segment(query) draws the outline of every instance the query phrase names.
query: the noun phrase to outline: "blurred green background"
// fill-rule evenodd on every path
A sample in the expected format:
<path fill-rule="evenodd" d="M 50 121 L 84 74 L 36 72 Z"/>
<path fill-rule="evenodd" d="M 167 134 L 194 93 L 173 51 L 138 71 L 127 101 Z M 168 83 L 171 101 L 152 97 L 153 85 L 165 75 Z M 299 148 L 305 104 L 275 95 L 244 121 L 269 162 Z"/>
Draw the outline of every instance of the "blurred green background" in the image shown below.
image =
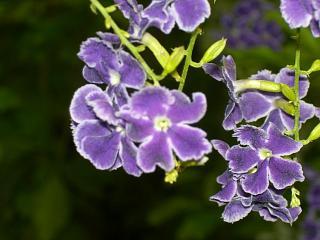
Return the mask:
<path fill-rule="evenodd" d="M 187 240 L 218 239 L 257 240 L 298 239 L 300 232 L 299 225 L 303 217 L 291 227 L 285 224 L 264 222 L 255 212 L 242 221 L 233 225 L 223 223 L 220 217 L 223 209 L 208 201 L 208 197 L 220 189 L 214 179 L 227 168 L 225 161 L 215 152 L 211 154 L 209 162 L 203 167 L 188 169 L 179 176 L 178 182 L 173 185 L 163 183 L 163 172 L 158 172 L 137 178 L 126 175 L 122 170 L 111 172 L 95 170 L 93 166 L 76 152 L 71 135 L 68 108 L 74 91 L 85 83 L 81 73 L 83 64 L 76 56 L 80 43 L 97 32 L 104 30 L 103 18 L 90 12 L 88 0 L 0 0 L 0 7 L 0 154 L 0 240 L 28 239 L 33 240 L 141 239 L 168 239 Z M 290 38 L 294 33 L 287 28 L 278 11 L 267 13 L 280 24 L 286 37 L 282 51 L 275 51 L 264 47 L 247 50 L 233 50 L 227 48 L 224 54 L 232 54 L 237 62 L 238 78 L 245 78 L 261 69 L 267 68 L 276 72 L 282 67 L 294 62 L 294 41 Z M 232 143 L 231 133 L 223 130 L 221 126 L 225 106 L 228 98 L 224 86 L 210 78 L 198 69 L 191 69 L 185 89 L 188 94 L 194 91 L 203 91 L 208 95 L 208 114 L 199 125 L 208 132 L 209 138 L 220 138 Z M 228 12 L 237 1 L 218 1 L 213 10 L 213 14 L 204 27 L 204 33 L 196 46 L 195 59 L 199 59 L 205 50 L 214 39 L 209 33 L 219 25 L 219 19 L 224 12 Z M 307 28 L 303 33 L 302 67 L 308 68 L 314 59 L 320 58 L 320 40 L 313 38 Z M 305 148 L 301 155 L 303 161 L 320 170 L 320 141 Z M 175 30 L 171 36 L 157 35 L 168 48 L 188 43 L 188 35 Z M 307 99 L 320 107 L 320 75 L 312 75 L 310 94 Z M 316 123 L 315 119 L 304 127 L 302 135 L 305 136 Z M 178 86 L 171 78 L 164 83 L 172 87 Z M 299 184 L 304 196 L 307 189 L 307 184 Z M 124 20 L 119 13 L 115 18 L 123 25 Z M 280 1 L 272 1 L 277 8 Z M 104 1 L 105 5 L 112 4 L 110 0 Z M 148 56 L 152 62 L 152 56 Z"/>

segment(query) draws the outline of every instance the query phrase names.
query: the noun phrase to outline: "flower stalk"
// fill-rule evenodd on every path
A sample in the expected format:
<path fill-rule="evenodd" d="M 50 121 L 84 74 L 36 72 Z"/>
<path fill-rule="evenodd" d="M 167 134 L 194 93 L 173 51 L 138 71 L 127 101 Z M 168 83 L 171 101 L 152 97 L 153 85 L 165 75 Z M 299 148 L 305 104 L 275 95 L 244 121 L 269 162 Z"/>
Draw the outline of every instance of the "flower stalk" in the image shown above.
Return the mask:
<path fill-rule="evenodd" d="M 300 66 L 300 39 L 300 29 L 297 30 L 296 40 L 297 48 L 296 46 L 295 63 L 295 82 L 294 87 L 295 99 L 294 103 L 295 109 L 294 130 L 293 128 L 295 140 L 298 141 L 300 140 L 299 132 L 300 114 L 300 105 L 299 86 L 299 80 L 301 71 Z"/>

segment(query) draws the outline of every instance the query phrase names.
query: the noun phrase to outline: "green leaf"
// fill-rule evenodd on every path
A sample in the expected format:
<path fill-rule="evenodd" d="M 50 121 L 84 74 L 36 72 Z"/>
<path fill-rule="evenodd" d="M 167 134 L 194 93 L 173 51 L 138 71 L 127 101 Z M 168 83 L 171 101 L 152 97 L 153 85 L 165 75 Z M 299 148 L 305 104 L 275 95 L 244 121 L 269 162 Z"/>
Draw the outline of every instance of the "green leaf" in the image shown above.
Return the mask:
<path fill-rule="evenodd" d="M 210 62 L 216 58 L 216 57 L 220 55 L 220 54 L 224 49 L 226 45 L 227 39 L 224 39 L 224 38 L 212 44 L 207 50 L 204 54 L 200 62 L 201 64 L 202 65 L 206 63 Z"/>

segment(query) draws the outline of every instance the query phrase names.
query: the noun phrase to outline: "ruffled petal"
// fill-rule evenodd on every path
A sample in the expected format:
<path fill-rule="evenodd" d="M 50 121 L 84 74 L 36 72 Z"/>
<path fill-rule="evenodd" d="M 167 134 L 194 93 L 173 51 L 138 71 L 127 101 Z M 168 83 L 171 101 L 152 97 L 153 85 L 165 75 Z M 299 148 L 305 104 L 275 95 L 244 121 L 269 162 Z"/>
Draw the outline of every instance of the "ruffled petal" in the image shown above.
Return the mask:
<path fill-rule="evenodd" d="M 142 170 L 142 171 L 147 173 L 154 172 L 157 166 L 168 172 L 172 170 L 175 165 L 171 148 L 170 148 L 168 140 L 165 134 L 161 133 L 157 133 L 152 136 L 149 140 L 145 142 L 139 147 L 137 159 L 138 165 Z"/>
<path fill-rule="evenodd" d="M 228 144 L 223 141 L 219 140 L 212 140 L 211 143 L 212 144 L 214 149 L 218 151 L 221 156 L 225 159 L 226 159 L 226 154 L 229 148 L 230 148 Z"/>
<path fill-rule="evenodd" d="M 237 124 L 242 121 L 243 118 L 242 115 L 240 108 L 238 104 L 231 100 L 230 100 L 226 108 L 225 113 L 225 117 L 223 123 L 223 128 L 226 130 L 231 130 L 235 129 Z"/>
<path fill-rule="evenodd" d="M 248 215 L 251 212 L 252 208 L 253 207 L 244 207 L 241 202 L 240 200 L 235 200 L 226 205 L 226 206 L 222 215 L 224 221 L 229 223 L 233 223 L 238 221 L 242 219 Z"/>
<path fill-rule="evenodd" d="M 213 63 L 208 63 L 203 65 L 203 68 L 206 74 L 210 75 L 212 78 L 218 81 L 223 81 L 223 76 L 221 67 Z"/>
<path fill-rule="evenodd" d="M 216 201 L 218 204 L 230 202 L 232 200 L 236 193 L 237 188 L 237 184 L 236 181 L 230 181 L 222 188 L 223 189 L 214 195 L 210 197 L 210 201 Z"/>
<path fill-rule="evenodd" d="M 239 128 L 236 129 L 233 135 L 233 136 L 237 138 L 241 145 L 249 145 L 251 148 L 258 149 L 265 147 L 267 143 L 268 137 L 267 132 L 262 129 L 254 126 L 248 125 L 244 125 Z"/>
<path fill-rule="evenodd" d="M 177 123 L 186 123 L 190 124 L 195 123 L 202 119 L 205 114 L 207 108 L 207 104 L 205 95 L 202 93 L 193 93 L 193 101 L 191 102 L 189 98 L 183 93 L 181 91 L 173 90 L 171 92 L 175 99 L 173 104 L 169 107 L 167 115 L 172 122 Z"/>
<path fill-rule="evenodd" d="M 291 28 L 307 27 L 309 25 L 312 18 L 312 15 L 309 10 L 309 1 L 307 0 L 281 0 L 281 5 L 280 7 L 283 18 L 284 18 Z"/>
<path fill-rule="evenodd" d="M 137 162 L 137 148 L 131 141 L 124 137 L 122 137 L 121 142 L 120 152 L 119 152 L 123 167 L 125 171 L 129 174 L 137 177 L 141 175 L 142 173 L 141 169 L 138 167 Z"/>
<path fill-rule="evenodd" d="M 288 160 L 280 158 L 275 157 L 271 157 L 269 161 L 270 161 L 269 166 L 270 181 L 272 182 L 274 187 L 277 189 L 283 189 L 287 187 L 292 185 L 294 182 L 299 181 L 301 182 L 305 180 L 304 179 L 302 168 L 300 164 L 292 160 Z"/>
<path fill-rule="evenodd" d="M 264 192 L 268 189 L 269 184 L 268 173 L 268 162 L 269 161 L 265 160 L 258 165 L 257 170 L 255 173 L 249 174 L 241 181 L 241 184 L 245 192 L 255 195 L 260 194 Z"/>
<path fill-rule="evenodd" d="M 212 149 L 211 145 L 207 139 L 205 139 L 206 133 L 200 129 L 192 127 L 185 125 L 173 125 L 168 131 L 168 135 L 172 144 L 173 148 L 179 159 L 183 161 L 192 160 L 197 160 L 201 158 L 206 154 L 210 153 Z"/>
<path fill-rule="evenodd" d="M 242 147 L 238 145 L 231 147 L 228 151 L 227 150 L 226 157 L 229 161 L 229 166 L 232 172 L 239 173 L 245 173 L 247 172 L 254 167 L 255 167 L 260 160 L 259 156 L 258 156 L 257 152 L 249 147 Z"/>

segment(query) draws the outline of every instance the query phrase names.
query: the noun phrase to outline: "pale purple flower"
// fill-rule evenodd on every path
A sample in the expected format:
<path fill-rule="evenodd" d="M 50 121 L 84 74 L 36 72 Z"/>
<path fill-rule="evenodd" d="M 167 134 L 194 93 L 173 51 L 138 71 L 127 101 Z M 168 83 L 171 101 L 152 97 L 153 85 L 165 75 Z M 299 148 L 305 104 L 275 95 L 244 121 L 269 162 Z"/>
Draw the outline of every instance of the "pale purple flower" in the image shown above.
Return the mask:
<path fill-rule="evenodd" d="M 176 22 L 178 26 L 181 30 L 188 32 L 192 32 L 193 31 L 210 16 L 211 12 L 210 5 L 208 0 L 153 0 L 149 6 L 145 9 L 143 13 L 143 17 L 148 18 L 150 26 L 154 26 L 158 28 L 162 31 L 167 34 L 171 32 Z"/>
<path fill-rule="evenodd" d="M 256 195 L 265 192 L 269 187 L 269 181 L 271 182 L 274 188 L 280 190 L 292 185 L 295 181 L 303 181 L 304 179 L 302 168 L 298 162 L 284 158 L 299 151 L 302 147 L 302 144 L 282 134 L 276 126 L 272 124 L 270 124 L 267 130 L 265 130 L 249 125 L 245 125 L 235 130 L 234 136 L 237 138 L 241 145 L 234 146 L 227 151 L 226 155 L 226 159 L 229 160 L 229 167 L 231 171 L 238 174 L 245 173 L 250 173 L 241 180 L 241 186 L 245 192 Z"/>
<path fill-rule="evenodd" d="M 155 171 L 157 165 L 166 171 L 171 171 L 175 166 L 173 151 L 181 161 L 195 160 L 199 160 L 206 154 L 211 152 L 211 145 L 206 138 L 206 133 L 199 129 L 188 125 L 198 122 L 203 117 L 206 111 L 206 99 L 203 93 L 193 93 L 193 102 L 184 94 L 180 91 L 174 90 L 170 91 L 162 87 L 147 87 L 133 94 L 130 102 L 121 108 L 121 116 L 127 121 L 126 130 L 129 137 L 135 141 L 141 143 L 137 156 L 137 162 L 139 167 L 145 172 L 151 172 Z"/>
<path fill-rule="evenodd" d="M 126 88 L 140 89 L 144 84 L 146 79 L 146 75 L 139 62 L 136 60 L 129 54 L 120 48 L 114 48 L 119 46 L 116 35 L 99 33 L 100 38 L 90 38 L 82 43 L 78 56 L 86 65 L 83 70 L 83 76 L 88 82 L 96 84 L 107 84 L 108 88 L 108 94 L 113 98 L 115 98 L 118 104 L 122 105 L 128 101 L 128 94 Z"/>
<path fill-rule="evenodd" d="M 217 178 L 217 182 L 222 185 L 222 190 L 210 197 L 210 200 L 217 202 L 219 206 L 226 205 L 222 216 L 225 222 L 233 223 L 242 219 L 248 215 L 252 211 L 257 211 L 264 220 L 273 222 L 279 219 L 284 222 L 291 223 L 295 221 L 301 212 L 301 208 L 288 208 L 288 204 L 285 198 L 283 197 L 272 188 L 266 189 L 262 194 L 253 195 L 245 192 L 242 188 L 241 181 L 249 175 L 248 173 L 234 173 L 229 169 Z M 228 161 L 228 152 L 231 148 L 225 142 L 218 140 L 213 140 L 212 143 L 214 148 Z"/>
<path fill-rule="evenodd" d="M 124 121 L 117 117 L 116 111 L 117 107 L 113 105 L 111 100 L 107 93 L 95 85 L 87 84 L 76 91 L 71 102 L 70 108 L 70 112 L 73 123 L 72 124 L 74 141 L 78 151 L 82 156 L 90 161 L 97 169 L 106 170 L 113 170 L 122 166 L 127 173 L 136 176 L 140 176 L 142 172 L 136 162 L 137 148 L 133 142 L 126 136 Z"/>
<path fill-rule="evenodd" d="M 289 24 L 290 28 L 295 28 L 306 27 L 310 26 L 312 33 L 314 37 L 320 37 L 320 4 L 319 0 L 281 0 L 281 5 L 280 7 L 282 15 L 286 22 Z"/>

